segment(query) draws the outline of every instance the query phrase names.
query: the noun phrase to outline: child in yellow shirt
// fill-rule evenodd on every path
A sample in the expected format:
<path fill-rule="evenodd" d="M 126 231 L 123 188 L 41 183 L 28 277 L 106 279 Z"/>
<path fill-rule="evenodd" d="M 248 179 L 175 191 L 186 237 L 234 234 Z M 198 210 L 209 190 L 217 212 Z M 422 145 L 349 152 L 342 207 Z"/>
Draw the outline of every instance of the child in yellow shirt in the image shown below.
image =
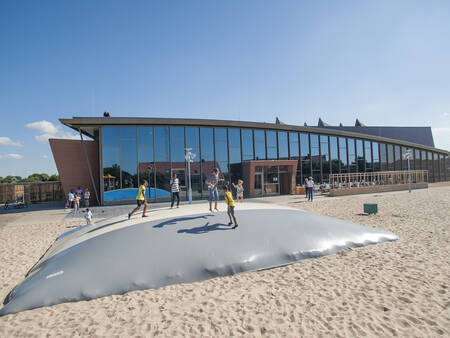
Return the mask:
<path fill-rule="evenodd" d="M 234 220 L 234 224 L 236 224 L 231 228 L 234 229 L 238 227 L 238 225 L 234 212 L 235 204 L 232 196 L 231 191 L 229 191 L 227 186 L 225 185 L 223 188 L 225 195 L 224 193 L 224 197 L 228 207 L 227 209 L 227 213 L 229 217 L 230 221 L 228 225 L 230 226 L 233 224 L 232 220 Z"/>

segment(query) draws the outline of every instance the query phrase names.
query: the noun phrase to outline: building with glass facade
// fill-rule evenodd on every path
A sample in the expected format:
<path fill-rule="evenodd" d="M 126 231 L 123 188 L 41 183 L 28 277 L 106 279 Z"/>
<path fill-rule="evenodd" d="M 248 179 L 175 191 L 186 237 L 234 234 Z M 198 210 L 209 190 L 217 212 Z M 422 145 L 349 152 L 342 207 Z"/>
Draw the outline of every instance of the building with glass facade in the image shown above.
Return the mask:
<path fill-rule="evenodd" d="M 186 199 L 187 165 L 185 158 L 185 149 L 189 148 L 196 155 L 191 166 L 191 182 L 194 199 L 208 198 L 208 193 L 205 181 L 213 168 L 218 167 L 225 182 L 236 182 L 240 178 L 244 179 L 245 194 L 250 197 L 277 194 L 287 194 L 293 192 L 296 185 L 303 184 L 305 177 L 312 176 L 317 183 L 328 182 L 329 174 L 382 171 L 407 170 L 406 149 L 412 149 L 411 169 L 429 170 L 429 182 L 450 180 L 450 153 L 445 150 L 397 139 L 326 128 L 250 122 L 192 119 L 146 118 L 93 118 L 77 117 L 70 119 L 61 119 L 62 123 L 93 139 L 77 142 L 78 146 L 69 151 L 56 140 L 50 141 L 62 182 L 67 177 L 65 190 L 69 189 L 69 185 L 76 186 L 76 177 L 70 176 L 70 185 L 67 171 L 69 158 L 86 164 L 89 170 L 90 184 L 97 195 L 100 204 L 120 203 L 135 200 L 139 181 L 142 177 L 149 182 L 149 198 L 153 201 L 167 201 L 170 197 L 169 183 L 172 172 L 178 173 L 182 190 L 181 196 Z M 78 181 L 86 181 L 86 173 Z"/>

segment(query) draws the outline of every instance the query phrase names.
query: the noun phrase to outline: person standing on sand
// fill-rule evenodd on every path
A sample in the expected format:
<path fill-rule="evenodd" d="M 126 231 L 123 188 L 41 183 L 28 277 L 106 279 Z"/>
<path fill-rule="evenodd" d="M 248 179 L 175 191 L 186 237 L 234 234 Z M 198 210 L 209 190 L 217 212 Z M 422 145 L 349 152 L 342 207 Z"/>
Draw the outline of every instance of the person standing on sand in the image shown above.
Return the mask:
<path fill-rule="evenodd" d="M 219 198 L 217 185 L 218 186 L 218 181 L 224 181 L 224 179 L 219 179 L 219 170 L 215 167 L 211 172 L 210 176 L 206 179 L 205 183 L 208 184 L 209 198 L 209 207 L 210 205 L 209 211 L 213 212 L 212 207 L 212 203 L 214 200 L 215 204 L 215 211 L 219 211 L 217 207 L 218 202 Z"/>
<path fill-rule="evenodd" d="M 308 201 L 313 201 L 314 189 L 314 182 L 312 177 L 310 176 L 306 184 L 307 184 L 308 194 Z"/>
<path fill-rule="evenodd" d="M 147 203 L 145 195 L 146 189 L 147 185 L 148 187 L 148 182 L 142 178 L 141 183 L 141 184 L 139 188 L 138 193 L 136 197 L 137 207 L 131 211 L 128 215 L 128 219 L 130 219 L 133 214 L 140 209 L 140 208 L 144 203 L 144 208 L 142 217 L 148 217 L 146 214 L 147 207 Z"/>
<path fill-rule="evenodd" d="M 77 195 L 79 194 L 75 194 L 74 201 L 74 213 L 79 213 L 80 199 L 81 198 Z"/>
<path fill-rule="evenodd" d="M 243 202 L 243 197 L 244 191 L 243 182 L 244 184 L 243 180 L 239 179 L 238 182 L 238 184 L 236 185 L 233 183 L 232 183 L 234 188 L 236 189 L 236 198 L 238 202 Z"/>
<path fill-rule="evenodd" d="M 231 226 L 233 223 L 233 219 L 235 225 L 231 228 L 234 229 L 238 227 L 238 224 L 235 216 L 234 213 L 235 204 L 232 196 L 231 191 L 229 191 L 227 186 L 226 185 L 222 187 L 224 191 L 225 192 L 224 197 L 227 204 L 227 213 L 229 217 L 230 221 L 228 225 Z"/>
<path fill-rule="evenodd" d="M 89 207 L 90 195 L 90 193 L 87 187 L 84 192 L 84 205 L 85 207 Z"/>
<path fill-rule="evenodd" d="M 180 200 L 179 193 L 180 189 L 179 188 L 179 179 L 177 178 L 177 174 L 174 172 L 170 181 L 171 191 L 171 208 L 173 208 L 175 200 L 175 196 L 177 199 L 177 209 L 179 206 Z"/>
<path fill-rule="evenodd" d="M 74 207 L 74 202 L 75 196 L 73 192 L 73 190 L 71 190 L 68 194 L 69 208 L 73 209 Z"/>

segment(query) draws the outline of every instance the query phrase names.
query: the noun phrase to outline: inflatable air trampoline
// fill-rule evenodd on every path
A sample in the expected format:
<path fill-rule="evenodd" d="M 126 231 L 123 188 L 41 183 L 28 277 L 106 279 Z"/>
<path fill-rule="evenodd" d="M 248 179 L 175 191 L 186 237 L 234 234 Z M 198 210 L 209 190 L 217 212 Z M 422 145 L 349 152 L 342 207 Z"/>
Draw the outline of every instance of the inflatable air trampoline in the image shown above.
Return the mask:
<path fill-rule="evenodd" d="M 109 218 L 90 226 L 84 226 L 61 235 L 28 273 L 24 281 L 13 289 L 4 300 L 4 306 L 0 311 L 0 316 L 34 308 L 66 302 L 85 300 L 137 290 L 157 288 L 172 284 L 194 282 L 216 277 L 280 266 L 306 259 L 333 254 L 342 249 L 396 240 L 397 236 L 391 233 L 340 220 L 266 203 L 247 202 L 236 206 L 236 215 L 240 226 L 234 230 L 228 225 L 228 217 L 225 212 L 211 213 L 201 212 L 209 207 L 204 204 L 185 206 L 175 210 L 159 210 L 150 212 L 148 219 L 137 215 L 129 221 L 126 216 Z"/>

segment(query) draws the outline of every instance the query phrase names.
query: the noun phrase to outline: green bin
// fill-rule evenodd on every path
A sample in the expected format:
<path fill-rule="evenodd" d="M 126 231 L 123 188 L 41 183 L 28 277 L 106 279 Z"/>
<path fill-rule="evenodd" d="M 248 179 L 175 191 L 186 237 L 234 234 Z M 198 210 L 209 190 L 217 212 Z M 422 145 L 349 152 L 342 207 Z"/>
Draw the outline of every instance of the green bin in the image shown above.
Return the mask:
<path fill-rule="evenodd" d="M 376 214 L 378 212 L 378 208 L 377 204 L 364 203 L 364 213 L 371 214 Z"/>

